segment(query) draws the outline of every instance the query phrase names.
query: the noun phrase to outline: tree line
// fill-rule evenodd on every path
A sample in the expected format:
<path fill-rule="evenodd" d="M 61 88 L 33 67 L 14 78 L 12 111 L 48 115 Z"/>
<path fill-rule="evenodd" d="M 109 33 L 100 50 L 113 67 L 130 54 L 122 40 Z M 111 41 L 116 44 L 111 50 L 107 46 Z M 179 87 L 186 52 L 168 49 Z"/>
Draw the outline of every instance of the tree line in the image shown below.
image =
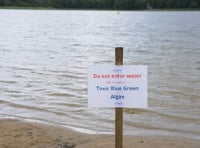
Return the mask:
<path fill-rule="evenodd" d="M 200 8 L 200 0 L 0 0 L 0 7 L 45 7 L 49 8 L 68 9 L 100 9 L 121 10 L 136 10 L 155 9 L 177 9 L 182 8 L 180 9 L 195 8 Z"/>

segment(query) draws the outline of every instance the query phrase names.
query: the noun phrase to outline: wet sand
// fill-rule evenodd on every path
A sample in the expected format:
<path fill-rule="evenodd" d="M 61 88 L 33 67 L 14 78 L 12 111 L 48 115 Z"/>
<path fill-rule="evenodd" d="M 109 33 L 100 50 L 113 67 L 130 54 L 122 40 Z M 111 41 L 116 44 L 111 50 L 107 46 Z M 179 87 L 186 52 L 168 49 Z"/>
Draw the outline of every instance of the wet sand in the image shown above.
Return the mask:
<path fill-rule="evenodd" d="M 79 133 L 66 128 L 55 126 L 35 123 L 12 119 L 0 119 L 0 148 L 114 148 L 114 135 L 91 135 Z M 200 141 L 196 140 L 174 137 L 137 136 L 124 136 L 124 148 L 200 148 Z"/>

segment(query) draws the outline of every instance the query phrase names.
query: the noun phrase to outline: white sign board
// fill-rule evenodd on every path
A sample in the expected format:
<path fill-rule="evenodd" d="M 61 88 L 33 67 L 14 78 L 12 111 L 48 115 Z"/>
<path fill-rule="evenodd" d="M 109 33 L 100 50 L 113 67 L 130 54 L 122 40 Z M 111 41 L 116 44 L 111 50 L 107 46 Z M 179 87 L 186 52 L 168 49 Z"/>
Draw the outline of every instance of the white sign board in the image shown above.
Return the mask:
<path fill-rule="evenodd" d="M 106 107 L 115 108 L 119 107 L 136 108 L 146 108 L 147 106 L 147 66 L 142 65 L 134 66 L 113 66 L 101 65 L 98 65 L 94 66 L 90 66 L 88 69 L 88 106 L 91 107 Z"/>

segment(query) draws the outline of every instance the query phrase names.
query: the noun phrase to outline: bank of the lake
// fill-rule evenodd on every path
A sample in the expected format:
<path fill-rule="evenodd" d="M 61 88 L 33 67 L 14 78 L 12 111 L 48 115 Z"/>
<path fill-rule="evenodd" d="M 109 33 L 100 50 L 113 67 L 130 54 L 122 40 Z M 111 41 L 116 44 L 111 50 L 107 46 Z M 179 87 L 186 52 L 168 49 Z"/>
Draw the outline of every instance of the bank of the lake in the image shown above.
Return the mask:
<path fill-rule="evenodd" d="M 10 119 L 0 119 L 0 147 L 3 148 L 11 147 L 22 148 L 37 148 L 41 147 L 46 148 L 109 148 L 115 148 L 114 141 L 114 135 L 90 135 L 78 133 L 66 128 L 53 125 L 48 125 L 18 120 Z M 200 142 L 199 140 L 195 140 L 183 138 L 176 137 L 144 136 L 124 136 L 124 143 L 123 141 L 124 148 L 132 148 L 134 145 L 134 148 L 192 148 L 199 148 Z"/>

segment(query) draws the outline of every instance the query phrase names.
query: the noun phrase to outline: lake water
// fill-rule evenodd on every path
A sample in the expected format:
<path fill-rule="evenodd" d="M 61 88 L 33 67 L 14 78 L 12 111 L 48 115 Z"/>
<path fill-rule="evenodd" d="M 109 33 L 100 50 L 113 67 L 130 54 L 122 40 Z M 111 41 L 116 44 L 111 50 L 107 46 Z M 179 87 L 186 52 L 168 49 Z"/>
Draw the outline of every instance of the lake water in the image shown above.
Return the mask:
<path fill-rule="evenodd" d="M 114 65 L 114 48 L 120 46 L 124 47 L 124 65 L 148 65 L 148 101 L 149 107 L 146 109 L 124 109 L 124 133 L 132 135 L 153 135 L 176 136 L 191 138 L 200 139 L 200 25 L 200 11 L 184 12 L 161 12 L 135 11 L 127 12 L 105 11 L 73 11 L 41 10 L 0 10 L 0 118 L 12 118 L 23 119 L 36 122 L 40 122 L 68 127 L 83 132 L 95 134 L 108 134 L 114 132 L 114 109 L 92 108 L 87 108 L 87 68 L 89 65 L 102 64 Z"/>

